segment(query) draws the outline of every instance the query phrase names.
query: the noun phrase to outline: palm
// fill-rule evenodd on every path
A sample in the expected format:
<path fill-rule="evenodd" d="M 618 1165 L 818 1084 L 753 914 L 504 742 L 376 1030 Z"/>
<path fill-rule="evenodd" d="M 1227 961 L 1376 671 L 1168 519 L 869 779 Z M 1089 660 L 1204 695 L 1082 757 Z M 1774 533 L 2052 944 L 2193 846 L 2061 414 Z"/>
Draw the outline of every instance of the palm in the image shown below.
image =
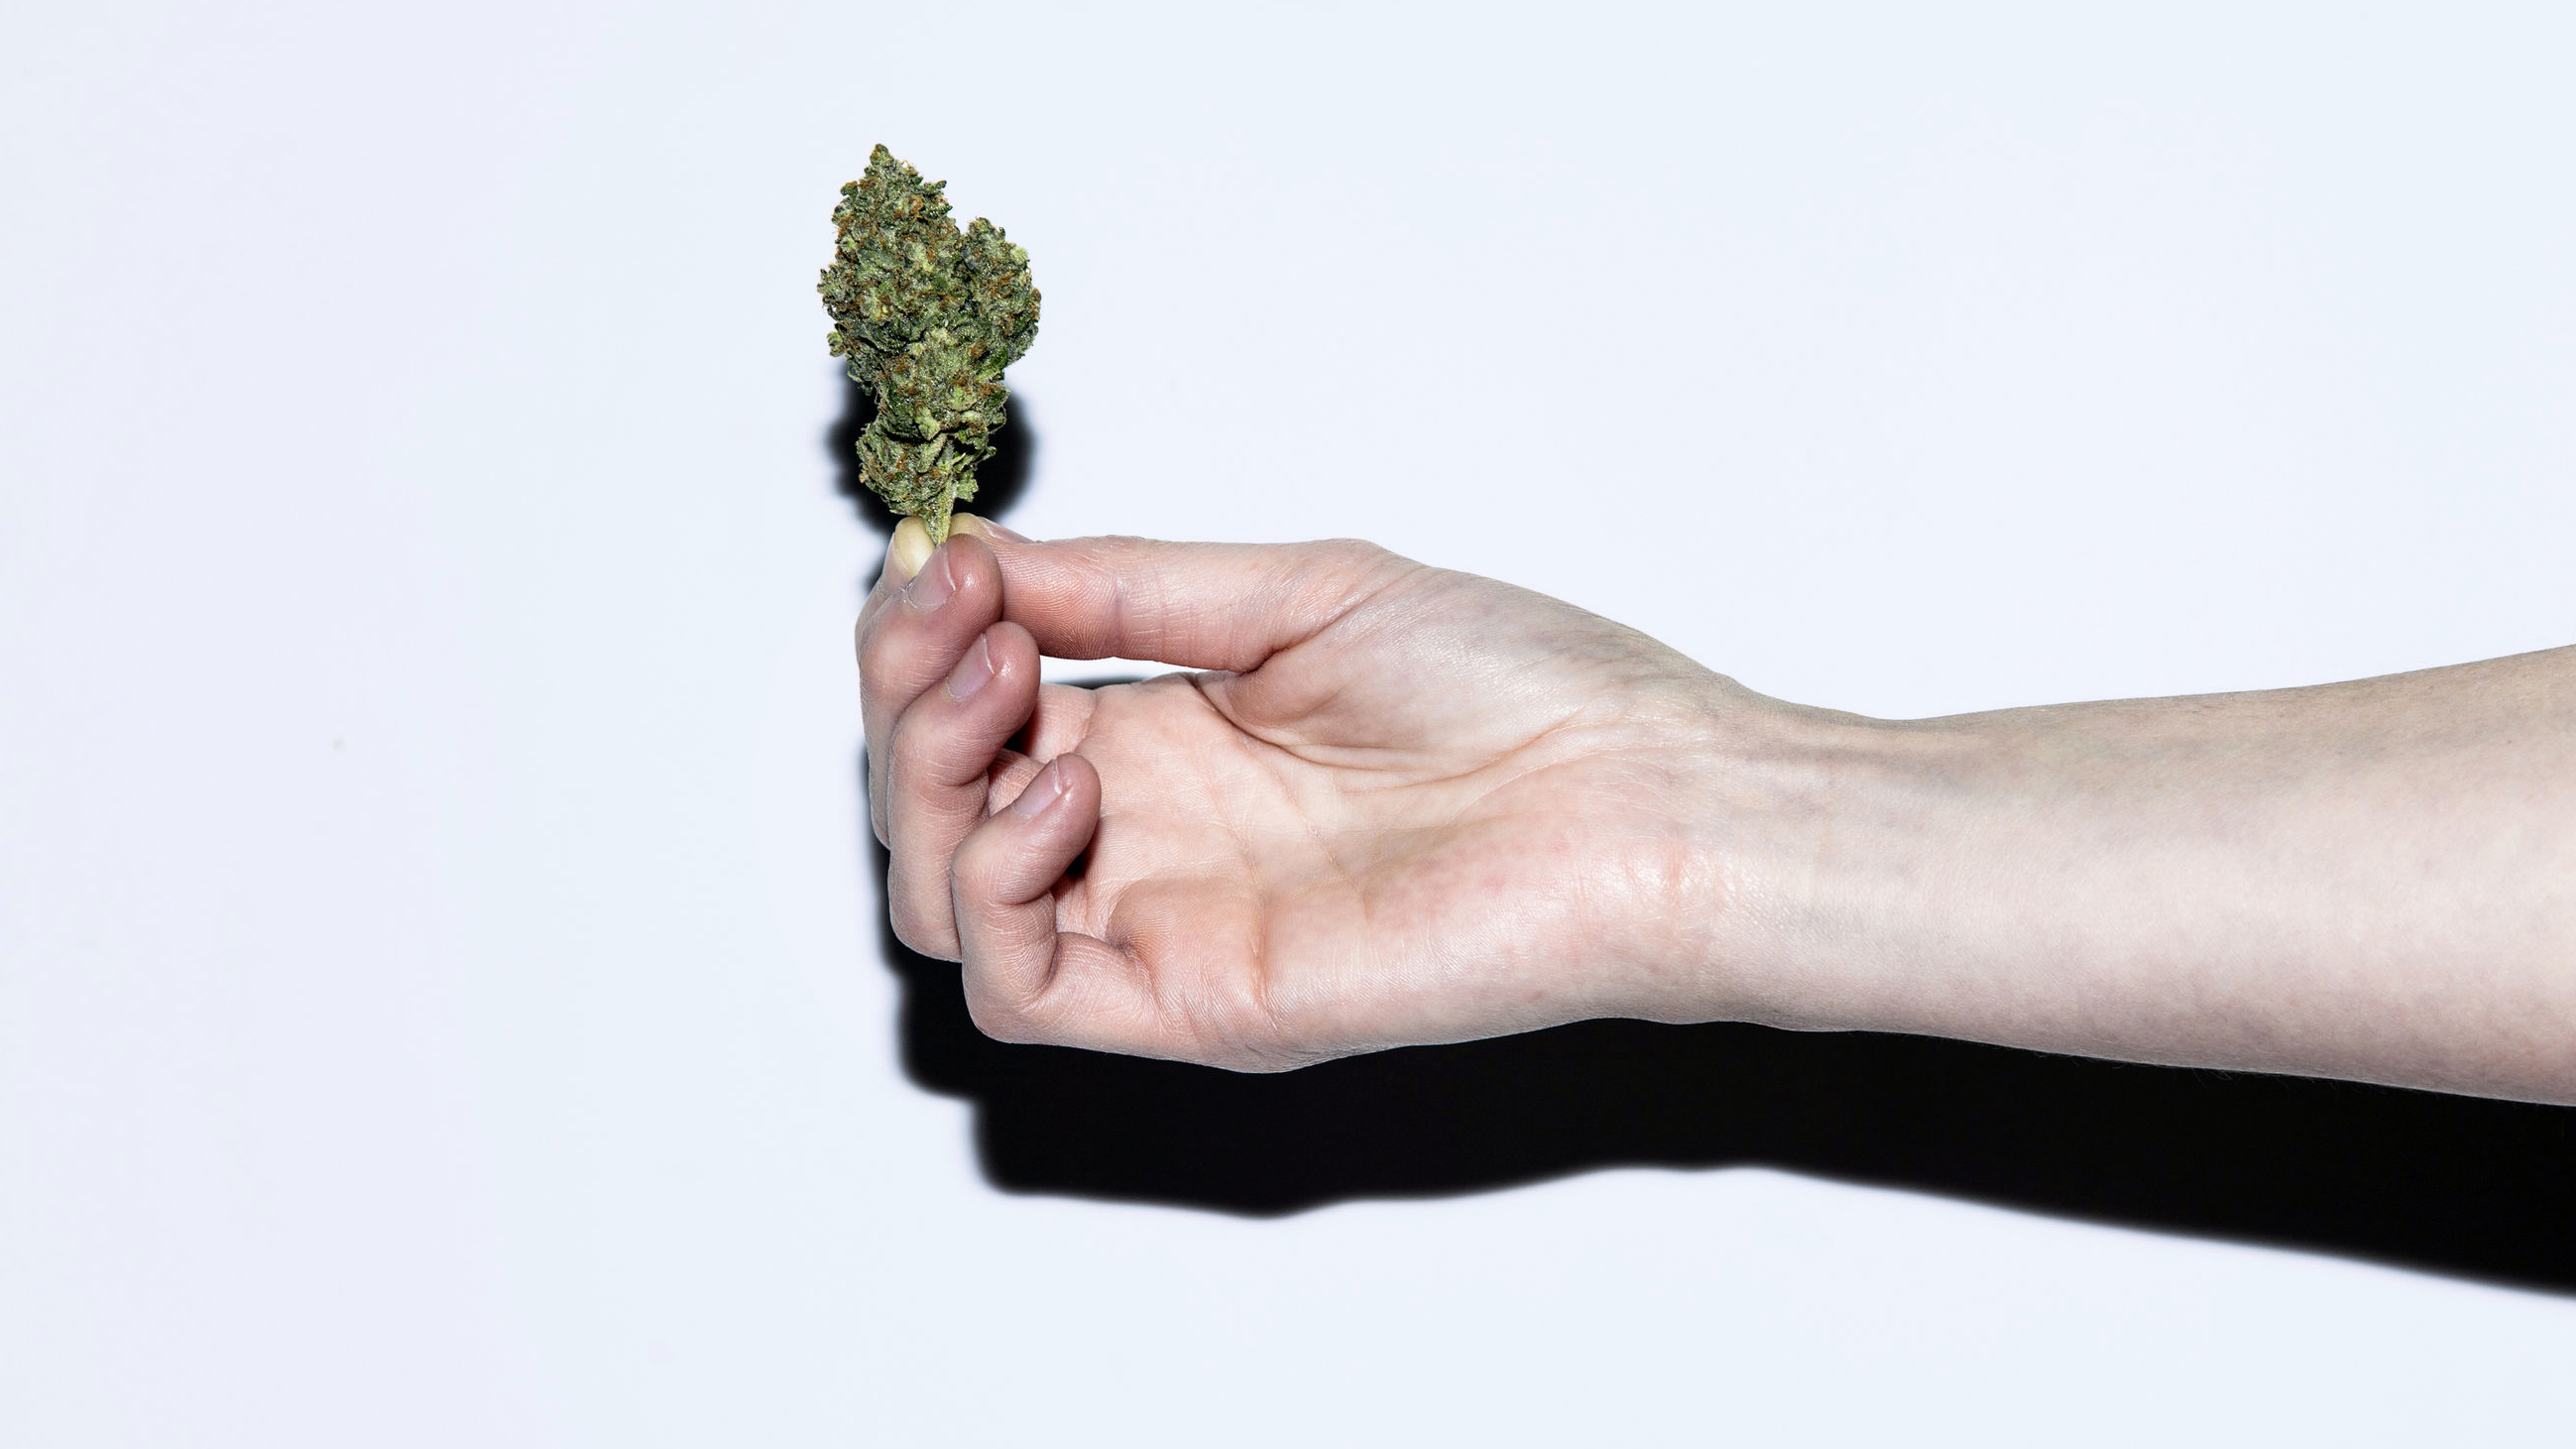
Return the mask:
<path fill-rule="evenodd" d="M 1465 576 L 1416 569 L 1248 672 L 1172 676 L 1089 691 L 1048 688 L 1030 742 L 1038 755 L 1077 751 L 1099 771 L 1101 819 L 1083 867 L 1056 890 L 1058 929 L 1101 938 L 1141 965 L 1164 1019 L 1189 1053 L 1308 1059 L 1400 1041 L 1479 1036 L 1616 1003 L 1569 999 L 1541 967 L 1582 949 L 1606 950 L 1630 888 L 1678 857 L 1679 730 L 1713 677 L 1643 636 L 1543 597 Z M 1436 990 L 1472 976 L 1475 991 Z"/>

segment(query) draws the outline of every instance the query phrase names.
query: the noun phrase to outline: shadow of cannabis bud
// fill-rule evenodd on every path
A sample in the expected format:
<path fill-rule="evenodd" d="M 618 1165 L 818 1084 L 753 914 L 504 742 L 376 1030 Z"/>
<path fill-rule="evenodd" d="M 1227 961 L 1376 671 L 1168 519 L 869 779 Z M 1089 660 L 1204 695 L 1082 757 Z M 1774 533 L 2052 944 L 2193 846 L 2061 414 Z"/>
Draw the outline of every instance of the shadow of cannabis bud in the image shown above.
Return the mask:
<path fill-rule="evenodd" d="M 1025 353 L 1036 335 L 1040 297 L 1031 282 L 1027 253 L 982 217 L 961 232 L 950 219 L 942 182 L 929 182 L 879 144 L 862 179 L 844 185 L 833 219 L 837 230 L 835 261 L 823 271 L 818 289 L 835 324 L 828 349 L 848 360 L 849 377 L 873 390 L 878 412 L 856 443 L 864 482 L 898 513 L 922 519 L 934 543 L 945 541 L 952 507 L 975 497 L 975 470 L 996 451 L 990 439 L 1007 422 L 1003 370 Z"/>

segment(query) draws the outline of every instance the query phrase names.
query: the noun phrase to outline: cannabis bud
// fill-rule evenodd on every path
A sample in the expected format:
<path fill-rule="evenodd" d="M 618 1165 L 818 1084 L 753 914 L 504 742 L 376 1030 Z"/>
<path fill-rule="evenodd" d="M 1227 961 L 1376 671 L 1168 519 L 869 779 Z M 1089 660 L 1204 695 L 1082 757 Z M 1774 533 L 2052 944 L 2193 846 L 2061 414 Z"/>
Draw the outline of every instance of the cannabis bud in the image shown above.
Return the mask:
<path fill-rule="evenodd" d="M 848 360 L 848 376 L 872 389 L 877 412 L 857 442 L 863 481 L 898 513 L 922 519 L 934 544 L 945 541 L 953 506 L 976 496 L 975 469 L 996 451 L 989 439 L 1006 423 L 1004 369 L 1024 354 L 1036 335 L 1040 297 L 1031 282 L 1026 251 L 981 217 L 959 232 L 942 192 L 945 182 L 929 182 L 879 144 L 862 179 L 844 185 L 833 217 L 838 235 L 834 262 L 822 272 L 818 289 L 835 324 L 828 350 Z"/>

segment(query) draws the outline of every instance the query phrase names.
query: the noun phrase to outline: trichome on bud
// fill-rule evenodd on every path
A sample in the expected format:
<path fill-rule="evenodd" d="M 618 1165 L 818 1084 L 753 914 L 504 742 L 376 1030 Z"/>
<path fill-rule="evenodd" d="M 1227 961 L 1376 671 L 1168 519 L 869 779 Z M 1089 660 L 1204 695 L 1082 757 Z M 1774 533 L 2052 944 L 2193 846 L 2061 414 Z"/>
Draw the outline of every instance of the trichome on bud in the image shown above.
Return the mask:
<path fill-rule="evenodd" d="M 872 390 L 877 413 L 856 443 L 864 482 L 898 513 L 922 519 L 934 543 L 945 541 L 953 507 L 976 496 L 975 469 L 996 451 L 990 439 L 1006 423 L 1004 369 L 1024 354 L 1036 335 L 1040 298 L 1031 281 L 1026 251 L 981 217 L 960 232 L 942 193 L 945 182 L 929 182 L 879 144 L 862 178 L 845 185 L 833 216 L 837 234 L 834 261 L 822 272 L 818 290 L 834 323 L 828 350 L 847 359 L 849 377 Z"/>

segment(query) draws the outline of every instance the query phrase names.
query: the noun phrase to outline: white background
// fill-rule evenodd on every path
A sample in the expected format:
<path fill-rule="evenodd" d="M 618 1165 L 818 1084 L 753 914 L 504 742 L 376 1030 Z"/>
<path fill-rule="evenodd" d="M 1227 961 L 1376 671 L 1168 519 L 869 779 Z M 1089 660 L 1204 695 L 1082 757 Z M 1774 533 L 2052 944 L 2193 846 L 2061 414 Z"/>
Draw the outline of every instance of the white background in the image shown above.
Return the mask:
<path fill-rule="evenodd" d="M 1275 1221 L 998 1194 L 978 1175 L 967 1108 L 903 1078 L 859 824 L 848 623 L 876 557 L 819 441 L 841 402 L 814 290 L 835 191 L 882 138 L 1033 253 L 1045 331 L 1012 380 L 1041 447 L 1017 527 L 1277 540 L 1346 533 L 1553 592 L 1642 627 L 1768 694 L 1886 715 L 2332 680 L 2576 640 L 2576 94 L 2561 11 L 2138 9 L 2127 19 L 1748 6 L 1114 11 L 1061 7 L 81 6 L 37 0 L 0 32 L 0 1438 L 14 1445 L 2562 1442 L 2576 1416 L 2576 1302 L 2308 1255 L 2119 1231 L 1755 1171 L 1607 1173 L 1477 1198 L 1347 1205 Z"/>

